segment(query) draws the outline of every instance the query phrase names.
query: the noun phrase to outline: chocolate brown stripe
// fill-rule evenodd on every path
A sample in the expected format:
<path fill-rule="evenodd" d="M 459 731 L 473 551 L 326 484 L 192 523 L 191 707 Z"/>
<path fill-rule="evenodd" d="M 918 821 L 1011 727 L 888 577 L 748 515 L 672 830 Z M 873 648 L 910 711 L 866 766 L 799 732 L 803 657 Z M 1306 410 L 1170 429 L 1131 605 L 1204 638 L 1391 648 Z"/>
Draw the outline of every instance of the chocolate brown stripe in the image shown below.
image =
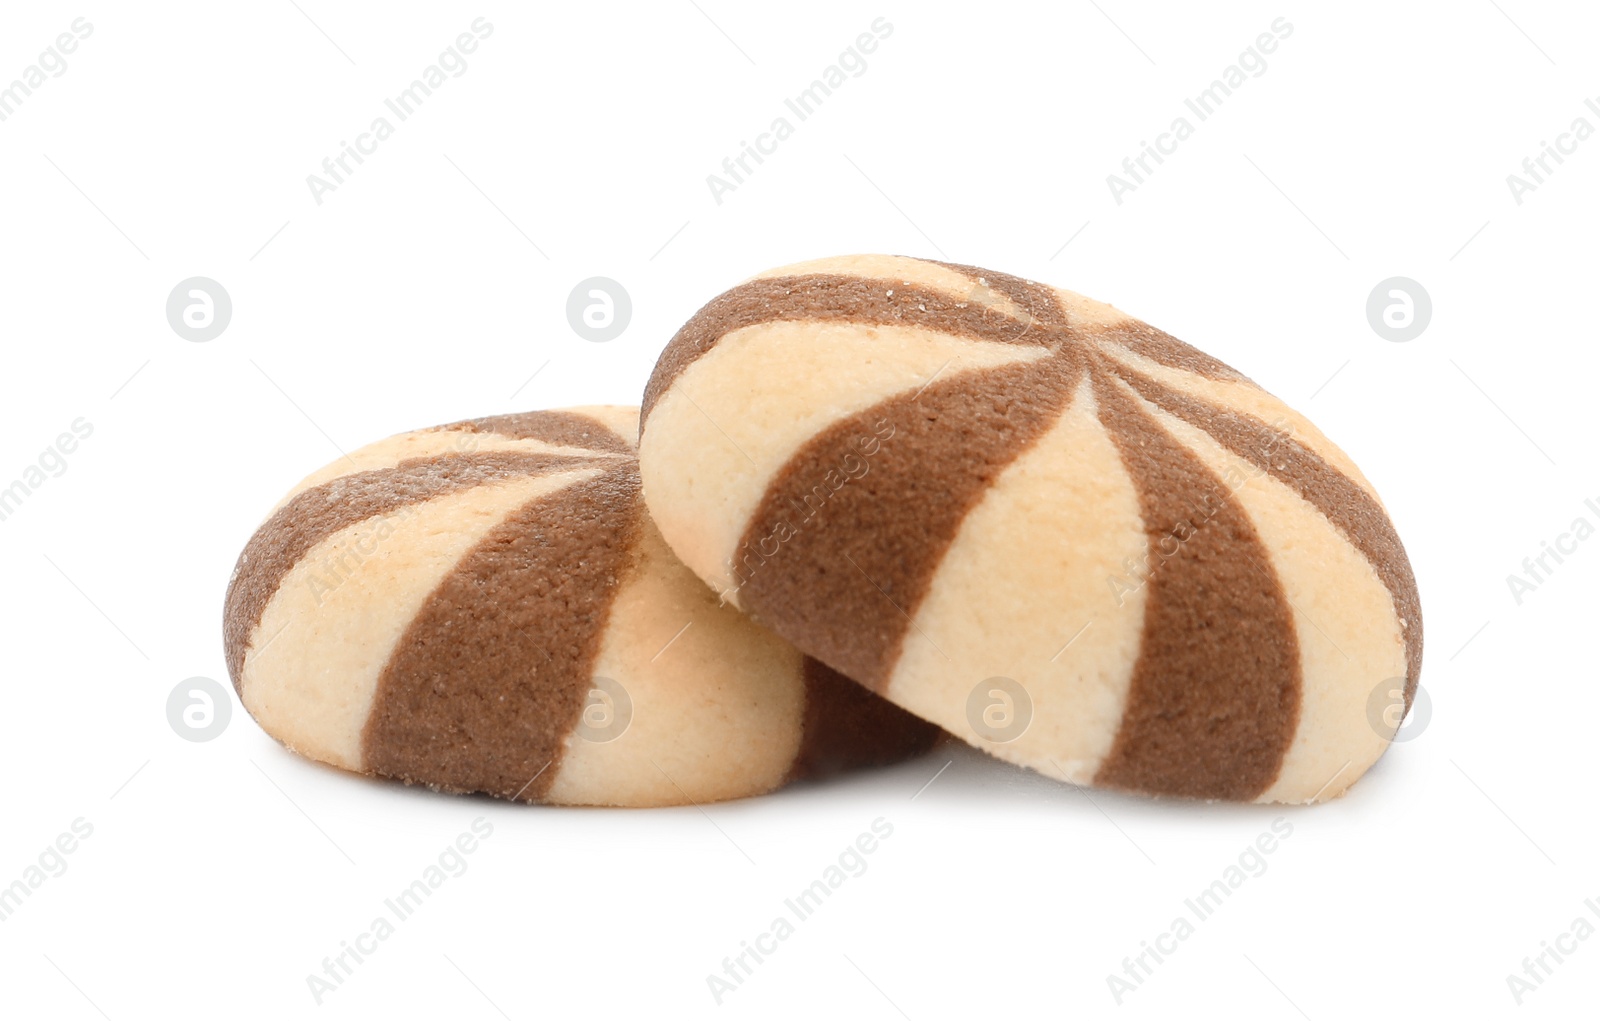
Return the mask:
<path fill-rule="evenodd" d="M 741 540 L 732 573 L 741 584 L 740 604 L 758 618 L 768 617 L 784 637 L 861 683 L 882 692 L 900 655 L 910 624 L 962 522 L 1001 473 L 1057 420 L 1083 370 L 1075 353 L 1065 349 L 1045 361 L 965 373 L 929 385 L 921 394 L 903 393 L 841 420 L 803 446 L 772 479 Z"/>
<path fill-rule="evenodd" d="M 1094 780 L 1097 785 L 1147 793 L 1213 799 L 1252 800 L 1268 788 L 1278 775 L 1298 722 L 1302 683 L 1297 636 L 1290 609 L 1267 550 L 1241 505 L 1194 453 L 1174 439 L 1101 367 L 1091 371 L 1100 419 L 1117 448 L 1137 494 L 1150 551 L 1143 633 L 1119 731 Z"/>
<path fill-rule="evenodd" d="M 1004 296 L 1025 310 L 1040 326 L 1068 329 L 1071 324 L 1052 287 L 1011 275 L 962 264 L 943 262 L 934 263 L 967 275 L 972 278 L 978 296 L 985 289 Z"/>
<path fill-rule="evenodd" d="M 562 411 L 534 411 L 472 419 L 438 427 L 435 431 L 467 431 L 498 434 L 516 439 L 534 439 L 553 444 L 614 453 L 632 454 L 635 448 L 629 438 L 620 436 L 599 420 L 577 413 Z"/>
<path fill-rule="evenodd" d="M 528 502 L 495 527 L 443 579 L 401 637 L 378 682 L 372 712 L 362 734 L 364 767 L 378 773 L 458 791 L 479 791 L 531 801 L 541 800 L 557 775 L 564 741 L 580 719 L 614 598 L 631 566 L 642 514 L 636 465 L 624 464 L 600 476 Z"/>
<path fill-rule="evenodd" d="M 225 656 L 235 689 L 241 691 L 243 665 L 251 636 L 286 574 L 314 547 L 334 534 L 365 519 L 393 513 L 405 507 L 466 488 L 595 463 L 588 458 L 511 451 L 479 453 L 455 453 L 407 460 L 396 466 L 342 476 L 296 495 L 256 531 L 239 557 L 225 598 L 224 629 Z"/>
<path fill-rule="evenodd" d="M 879 697 L 815 659 L 806 656 L 803 662 L 806 701 L 800 747 L 786 782 L 807 777 L 825 777 L 854 768 L 884 766 L 911 758 L 931 749 L 943 737 L 943 730 Z"/>
<path fill-rule="evenodd" d="M 1158 329 L 1135 319 L 1123 324 L 1101 327 L 1092 335 L 1097 339 L 1113 342 L 1137 354 L 1164 366 L 1185 371 L 1214 380 L 1253 383 L 1241 373 L 1217 359 Z"/>
<path fill-rule="evenodd" d="M 841 275 L 821 274 L 751 280 L 709 301 L 674 336 L 662 354 L 648 384 L 642 403 L 641 424 L 646 420 L 659 398 L 687 367 L 714 347 L 727 334 L 748 326 L 777 321 L 808 321 L 917 327 L 990 342 L 1044 344 L 1052 338 L 1023 321 L 996 310 L 972 295 L 953 296 L 893 280 Z M 1049 316 L 1048 307 L 1040 303 L 1040 309 Z"/>
<path fill-rule="evenodd" d="M 1071 315 L 1063 308 L 1053 288 L 1017 277 L 962 264 L 942 262 L 937 263 L 983 281 L 990 290 L 1004 295 L 1028 310 L 1041 325 L 1075 331 L 1081 328 L 1089 336 L 1114 342 L 1163 365 L 1184 370 L 1213 379 L 1250 382 L 1245 376 L 1219 360 L 1144 322 L 1130 318 L 1123 325 L 1074 327 Z"/>
<path fill-rule="evenodd" d="M 1370 563 L 1393 599 L 1404 639 L 1407 664 L 1405 703 L 1408 710 L 1420 675 L 1423 635 L 1419 594 L 1409 560 L 1397 532 L 1385 511 L 1362 487 L 1291 436 L 1250 415 L 1224 408 L 1176 390 L 1120 365 L 1115 371 L 1147 400 L 1208 433 L 1224 447 L 1291 488 L 1323 514 Z"/>

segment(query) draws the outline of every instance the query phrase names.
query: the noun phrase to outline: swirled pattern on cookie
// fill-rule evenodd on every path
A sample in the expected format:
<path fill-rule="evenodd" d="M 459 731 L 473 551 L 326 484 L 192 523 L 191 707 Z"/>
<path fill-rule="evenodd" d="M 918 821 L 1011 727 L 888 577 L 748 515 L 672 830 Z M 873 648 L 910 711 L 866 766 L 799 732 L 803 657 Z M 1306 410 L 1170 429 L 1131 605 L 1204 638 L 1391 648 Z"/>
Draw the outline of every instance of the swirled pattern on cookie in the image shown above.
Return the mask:
<path fill-rule="evenodd" d="M 989 270 L 890 256 L 848 256 L 765 272 L 711 300 L 670 341 L 646 390 L 640 457 L 647 502 L 668 543 L 703 580 L 808 653 L 989 752 L 1069 781 L 1150 794 L 1299 803 L 1337 796 L 1386 750 L 1397 715 L 1369 712 L 1370 695 L 1382 685 L 1413 695 L 1421 663 L 1422 627 L 1416 587 L 1404 549 L 1376 493 L 1349 458 L 1303 417 L 1223 363 L 1109 306 L 1070 292 Z"/>
<path fill-rule="evenodd" d="M 441 789 L 560 804 L 646 806 L 704 802 L 762 793 L 798 776 L 909 757 L 931 746 L 939 731 L 804 656 L 726 606 L 672 555 L 641 506 L 635 446 L 637 409 L 604 407 L 500 416 L 402 434 L 364 448 L 310 476 L 290 493 L 248 542 L 228 587 L 224 628 L 227 664 L 243 703 L 265 730 L 296 752 L 349 770 L 395 777 Z"/>

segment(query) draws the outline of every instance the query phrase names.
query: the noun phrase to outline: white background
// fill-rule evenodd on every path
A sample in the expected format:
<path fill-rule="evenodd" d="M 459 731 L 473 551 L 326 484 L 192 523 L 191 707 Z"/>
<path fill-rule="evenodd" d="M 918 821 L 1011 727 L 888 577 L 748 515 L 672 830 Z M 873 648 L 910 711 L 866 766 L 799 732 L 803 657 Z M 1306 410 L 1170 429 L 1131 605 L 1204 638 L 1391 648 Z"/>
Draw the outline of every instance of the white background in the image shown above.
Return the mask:
<path fill-rule="evenodd" d="M 1597 138 L 1516 204 L 1505 180 L 1600 96 L 1596 11 L 1547 2 L 1172 5 L 733 3 L 396 5 L 264 0 L 247 5 L 7 4 L 0 30 L 0 83 L 17 75 L 81 15 L 94 34 L 0 126 L 0 321 L 4 346 L 0 486 L 11 483 L 79 416 L 94 434 L 0 529 L 4 641 L 0 885 L 11 883 L 80 816 L 94 832 L 0 929 L 0 1012 L 8 1017 L 423 1016 L 1024 1017 L 1573 1017 L 1600 998 L 1600 936 L 1586 942 L 1517 1008 L 1505 979 L 1600 900 L 1595 814 L 1597 541 L 1588 541 L 1518 606 L 1505 579 L 1600 500 L 1594 441 Z M 1306 810 L 1173 804 L 1074 790 L 964 750 L 744 803 L 663 811 L 556 811 L 405 789 L 297 761 L 242 713 L 211 743 L 181 741 L 165 719 L 167 693 L 188 676 L 226 679 L 219 632 L 222 593 L 238 548 L 291 483 L 347 450 L 395 432 L 468 416 L 591 402 L 635 403 L 663 342 L 708 297 L 767 266 L 862 250 L 950 258 L 1055 283 L 1116 304 L 1233 364 L 1316 419 L 1384 493 L 1422 586 L 1433 719 L 1338 802 Z M 318 1008 L 306 980 L 480 815 L 495 831 L 454 878 Z M 1104 180 L 1281 16 L 1294 34 L 1145 184 L 1116 204 Z M 468 63 L 320 206 L 305 182 L 480 15 L 495 27 Z M 882 15 L 894 33 L 739 189 L 714 203 L 705 179 Z M 879 816 L 894 835 L 719 1008 L 706 982 Z M 1119 1007 L 1106 983 L 1280 815 L 1294 835 Z M 633 323 L 614 343 L 583 342 L 565 320 L 567 292 L 594 274 L 616 278 L 633 296 Z M 233 296 L 232 324 L 212 343 L 185 342 L 164 319 L 168 291 L 193 274 L 216 278 Z M 1423 283 L 1435 312 L 1418 340 L 1391 344 L 1367 325 L 1367 294 L 1395 274 Z"/>

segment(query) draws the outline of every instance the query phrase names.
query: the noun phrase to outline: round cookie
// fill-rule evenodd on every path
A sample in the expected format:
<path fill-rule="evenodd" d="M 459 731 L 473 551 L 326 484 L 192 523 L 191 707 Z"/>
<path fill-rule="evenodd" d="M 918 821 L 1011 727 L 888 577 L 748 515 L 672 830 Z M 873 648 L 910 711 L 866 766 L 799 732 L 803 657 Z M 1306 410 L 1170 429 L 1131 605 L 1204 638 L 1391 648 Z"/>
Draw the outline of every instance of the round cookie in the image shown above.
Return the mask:
<path fill-rule="evenodd" d="M 1314 425 L 1228 366 L 1108 305 L 1002 273 L 908 258 L 866 255 L 822 260 L 765 272 L 711 300 L 670 341 L 646 389 L 640 458 L 646 500 L 669 545 L 707 583 L 807 653 L 984 750 L 1063 780 L 1149 794 L 1264 802 L 1309 802 L 1337 796 L 1383 754 L 1400 718 L 1391 690 L 1409 707 L 1421 664 L 1422 628 L 1416 583 L 1399 539 L 1370 482 Z"/>
<path fill-rule="evenodd" d="M 558 804 L 649 806 L 701 803 L 768 792 L 797 777 L 909 757 L 931 747 L 940 732 L 800 653 L 725 605 L 672 555 L 639 501 L 635 408 L 591 408 L 500 416 L 408 433 L 362 448 L 307 478 L 284 499 L 245 547 L 227 590 L 224 627 L 227 664 L 242 703 L 267 732 L 296 752 L 345 769 L 423 783 L 439 789 Z"/>

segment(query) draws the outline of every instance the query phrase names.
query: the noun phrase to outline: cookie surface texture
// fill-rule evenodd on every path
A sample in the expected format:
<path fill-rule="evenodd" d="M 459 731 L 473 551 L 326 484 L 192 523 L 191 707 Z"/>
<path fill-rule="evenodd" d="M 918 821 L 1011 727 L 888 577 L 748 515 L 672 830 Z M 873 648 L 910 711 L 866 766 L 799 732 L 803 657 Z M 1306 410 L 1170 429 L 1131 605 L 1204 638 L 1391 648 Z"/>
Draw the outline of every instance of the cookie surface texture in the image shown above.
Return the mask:
<path fill-rule="evenodd" d="M 764 793 L 798 776 L 905 758 L 930 747 L 939 732 L 806 657 L 725 605 L 672 555 L 638 499 L 637 408 L 598 407 L 500 416 L 407 433 L 364 447 L 307 478 L 284 499 L 247 544 L 228 587 L 224 624 L 226 661 L 242 702 L 265 730 L 294 751 L 341 768 L 462 792 L 557 804 L 648 806 L 699 803 Z"/>
<path fill-rule="evenodd" d="M 646 501 L 668 544 L 711 587 L 797 646 L 887 698 L 993 754 L 1074 783 L 1188 798 L 1300 803 L 1337 797 L 1381 756 L 1417 686 L 1423 631 L 1415 581 L 1400 539 L 1369 481 L 1312 423 L 1223 363 L 1109 306 L 1067 291 L 988 270 L 892 256 L 849 256 L 765 272 L 710 301 L 670 341 L 645 392 L 640 460 Z M 1377 689 L 1400 692 L 1389 712 L 1370 711 Z"/>

